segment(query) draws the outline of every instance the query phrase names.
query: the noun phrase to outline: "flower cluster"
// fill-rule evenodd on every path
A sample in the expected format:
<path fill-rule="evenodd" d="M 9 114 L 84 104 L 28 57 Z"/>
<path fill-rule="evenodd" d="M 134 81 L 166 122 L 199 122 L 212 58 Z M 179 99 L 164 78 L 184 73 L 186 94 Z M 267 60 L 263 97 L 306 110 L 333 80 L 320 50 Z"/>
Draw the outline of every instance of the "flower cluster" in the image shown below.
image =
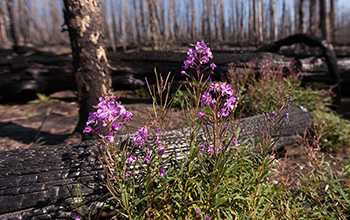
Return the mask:
<path fill-rule="evenodd" d="M 137 146 L 143 146 L 146 140 L 148 132 L 147 127 L 148 126 L 143 126 L 145 127 L 140 127 L 136 132 L 133 139 L 132 138 L 131 143 Z"/>
<path fill-rule="evenodd" d="M 105 97 L 99 97 L 99 102 L 97 106 L 92 106 L 96 109 L 96 112 L 90 112 L 84 131 L 84 133 L 88 133 L 93 132 L 100 133 L 101 129 L 100 124 L 104 127 L 108 127 L 108 132 L 109 134 L 104 137 L 110 142 L 114 142 L 114 138 L 113 134 L 115 134 L 124 123 L 132 119 L 132 113 L 126 110 L 124 106 L 119 102 L 115 101 L 120 97 L 117 97 L 113 94 Z"/>
<path fill-rule="evenodd" d="M 222 148 L 218 147 L 219 148 L 215 149 L 214 145 L 209 145 L 209 147 L 206 147 L 206 144 L 204 143 L 200 146 L 200 150 L 202 153 L 206 153 L 206 152 L 210 154 L 211 155 L 213 155 L 215 152 L 215 150 L 217 154 L 218 153 L 222 151 Z"/>
<path fill-rule="evenodd" d="M 213 55 L 210 48 L 206 45 L 206 43 L 202 40 L 200 43 L 199 41 L 195 44 L 189 44 L 193 47 L 187 51 L 187 60 L 184 61 L 184 65 L 183 68 L 186 69 L 191 68 L 197 70 L 199 70 L 200 66 L 209 62 L 210 59 L 213 59 Z M 213 63 L 209 64 L 212 72 L 216 67 L 217 66 Z M 188 76 L 188 74 L 184 71 L 183 70 L 180 74 Z"/>
<path fill-rule="evenodd" d="M 225 117 L 229 115 L 230 111 L 233 111 L 236 107 L 236 103 L 239 98 L 234 96 L 234 91 L 231 87 L 231 85 L 226 83 L 226 82 L 215 83 L 211 82 L 209 86 L 209 90 L 205 92 L 204 93 L 201 100 L 201 105 L 207 105 L 211 107 L 216 111 L 217 111 L 217 116 L 220 118 Z M 205 113 L 199 112 L 199 117 L 203 118 L 207 115 L 203 114 Z M 220 105 L 224 102 L 223 106 Z"/>

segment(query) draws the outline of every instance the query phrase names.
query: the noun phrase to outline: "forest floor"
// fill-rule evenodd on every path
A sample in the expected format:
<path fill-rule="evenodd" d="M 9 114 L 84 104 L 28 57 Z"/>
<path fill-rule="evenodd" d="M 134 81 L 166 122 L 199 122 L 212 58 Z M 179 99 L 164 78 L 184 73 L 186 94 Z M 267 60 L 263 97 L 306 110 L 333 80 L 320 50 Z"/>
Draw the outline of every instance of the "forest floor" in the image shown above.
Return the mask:
<path fill-rule="evenodd" d="M 55 93 L 50 96 L 50 100 L 57 100 L 51 103 L 40 102 L 36 103 L 29 103 L 19 104 L 13 103 L 0 105 L 0 151 L 18 149 L 23 149 L 43 145 L 53 145 L 66 143 L 68 138 L 73 131 L 78 122 L 78 106 L 75 94 L 71 91 L 63 91 Z M 120 100 L 127 110 L 133 113 L 133 119 L 125 124 L 125 126 L 120 130 L 120 134 L 124 134 L 128 132 L 135 132 L 138 128 L 151 122 L 149 115 L 152 111 L 152 103 L 150 99 L 140 97 L 132 91 L 118 91 L 116 95 L 120 96 Z M 181 110 L 174 108 L 169 113 L 169 130 L 179 128 L 185 125 Z"/>
<path fill-rule="evenodd" d="M 0 105 L 0 151 L 31 148 L 43 145 L 51 145 L 66 144 L 69 136 L 73 132 L 78 120 L 78 106 L 75 94 L 70 91 L 62 91 L 49 96 L 53 99 L 57 99 L 57 101 L 50 103 L 3 104 Z M 117 91 L 117 94 L 127 110 L 133 112 L 133 120 L 127 123 L 125 127 L 119 132 L 122 134 L 129 132 L 135 132 L 138 128 L 151 122 L 147 113 L 152 111 L 152 105 L 151 100 L 139 97 L 133 91 Z M 305 150 L 302 146 L 296 145 L 285 147 L 279 161 L 282 163 L 286 152 L 288 156 L 286 167 L 289 171 L 302 170 L 306 165 L 306 160 Z M 342 164 L 350 162 L 350 147 L 343 147 L 345 148 L 326 154 L 326 157 L 332 162 L 332 166 L 341 169 Z M 184 127 L 185 119 L 181 110 L 174 108 L 169 112 L 169 125 L 168 130 Z"/>

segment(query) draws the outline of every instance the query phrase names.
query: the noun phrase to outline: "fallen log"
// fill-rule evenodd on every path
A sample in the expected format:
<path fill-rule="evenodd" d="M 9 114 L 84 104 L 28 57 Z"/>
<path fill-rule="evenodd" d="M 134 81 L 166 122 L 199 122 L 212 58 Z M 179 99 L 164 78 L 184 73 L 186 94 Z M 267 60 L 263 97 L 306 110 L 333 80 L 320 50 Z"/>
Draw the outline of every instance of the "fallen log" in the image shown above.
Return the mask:
<path fill-rule="evenodd" d="M 339 107 L 341 105 L 342 89 L 341 91 L 342 83 L 342 79 L 340 75 L 340 72 L 338 67 L 337 60 L 332 44 L 328 43 L 324 40 L 319 39 L 315 37 L 305 34 L 296 34 L 292 35 L 268 45 L 266 45 L 258 49 L 257 52 L 273 52 L 275 53 L 279 51 L 282 46 L 287 46 L 299 43 L 303 43 L 311 47 L 316 47 L 320 48 L 324 57 L 332 80 L 332 81 L 328 83 L 337 84 L 335 91 L 336 96 L 336 101 Z"/>
<path fill-rule="evenodd" d="M 89 206 L 100 203 L 98 201 L 105 192 L 102 181 L 104 172 L 98 160 L 98 149 L 101 144 L 99 141 L 88 141 L 82 143 L 71 145 L 44 146 L 30 149 L 0 152 L 0 219 L 45 219 L 74 218 L 76 215 L 75 209 L 72 203 L 72 198 L 67 188 L 71 189 L 73 193 L 73 198 L 76 198 L 76 191 L 77 187 L 81 188 L 85 204 Z M 295 143 L 297 139 L 295 135 L 303 132 L 311 123 L 311 118 L 306 109 L 293 106 L 286 111 L 289 113 L 289 119 L 285 118 L 283 125 L 279 133 L 272 136 L 276 139 L 279 137 L 275 147 L 279 147 Z M 259 115 L 242 119 L 239 124 L 240 134 L 239 141 L 257 139 L 260 137 L 260 129 L 264 135 L 267 133 L 267 129 L 264 115 Z M 186 151 L 187 148 L 185 140 L 189 134 L 188 129 L 168 131 L 163 134 L 162 139 L 168 146 L 164 155 L 168 155 L 174 151 L 181 157 L 180 150 Z M 232 123 L 230 129 L 237 129 L 236 123 Z M 199 133 L 199 139 L 203 135 Z"/>
<path fill-rule="evenodd" d="M 70 54 L 57 55 L 53 53 L 36 51 L 26 53 L 14 56 L 6 56 L 0 57 L 0 99 L 11 99 L 30 100 L 36 98 L 36 93 L 43 93 L 48 95 L 55 92 L 65 90 L 75 90 L 76 85 L 71 61 L 72 59 Z M 114 90 L 140 88 L 145 86 L 145 77 L 149 78 L 151 84 L 154 77 L 154 68 L 157 67 L 157 72 L 165 75 L 169 72 L 178 79 L 182 79 L 180 73 L 186 56 L 186 52 L 146 51 L 126 53 L 119 52 L 115 53 L 111 52 L 108 55 L 110 63 L 113 84 Z M 281 66 L 289 69 L 292 63 L 291 59 L 282 55 L 264 52 L 239 54 L 238 53 L 214 51 L 214 62 L 218 65 L 213 78 L 218 79 L 232 68 L 238 73 L 244 73 L 248 69 L 258 70 L 260 66 L 268 60 L 277 67 Z M 303 68 L 305 73 L 311 76 L 319 76 L 326 81 L 328 80 L 326 60 L 320 60 L 321 65 L 314 65 L 307 60 L 304 62 L 296 62 Z M 339 68 L 350 76 L 350 70 L 349 59 L 344 58 L 338 62 Z"/>

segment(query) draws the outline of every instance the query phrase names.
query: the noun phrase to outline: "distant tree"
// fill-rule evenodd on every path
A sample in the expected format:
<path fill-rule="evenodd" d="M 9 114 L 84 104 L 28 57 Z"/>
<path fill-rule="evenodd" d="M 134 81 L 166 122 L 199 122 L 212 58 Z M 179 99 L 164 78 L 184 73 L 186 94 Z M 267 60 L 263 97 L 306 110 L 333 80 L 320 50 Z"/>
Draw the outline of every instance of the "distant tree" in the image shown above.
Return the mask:
<path fill-rule="evenodd" d="M 0 43 L 4 49 L 7 44 L 8 46 L 9 41 L 7 36 L 6 27 L 5 20 L 6 22 L 6 16 L 3 3 L 1 1 L 0 4 Z"/>
<path fill-rule="evenodd" d="M 133 10 L 134 22 L 136 33 L 136 39 L 138 44 L 142 43 L 141 42 L 140 28 L 139 21 L 139 16 L 137 14 L 137 9 L 136 0 L 133 0 Z"/>
<path fill-rule="evenodd" d="M 195 13 L 194 0 L 190 0 L 191 16 L 191 39 L 192 41 L 195 40 L 196 36 L 196 29 L 195 20 L 196 16 L 195 18 Z"/>
<path fill-rule="evenodd" d="M 115 1 L 110 1 L 110 6 L 111 22 L 111 30 L 112 36 L 110 37 L 113 37 L 113 41 L 114 41 L 112 44 L 116 45 L 117 41 L 117 25 L 115 11 L 114 3 L 113 2 Z"/>
<path fill-rule="evenodd" d="M 7 8 L 9 16 L 10 24 L 10 32 L 12 39 L 14 48 L 18 46 L 19 35 L 18 34 L 16 23 L 16 18 L 15 13 L 14 4 L 13 0 L 7 0 L 6 3 Z"/>
<path fill-rule="evenodd" d="M 258 26 L 259 28 L 258 17 L 256 11 L 256 0 L 252 0 L 253 2 L 253 28 L 254 31 L 252 32 L 255 34 L 253 34 L 255 38 L 255 41 L 258 42 Z"/>
<path fill-rule="evenodd" d="M 298 23 L 299 29 L 299 33 L 305 33 L 306 31 L 306 18 L 304 10 L 304 0 L 299 0 L 298 8 L 299 24 Z"/>
<path fill-rule="evenodd" d="M 264 41 L 263 30 L 263 9 L 262 0 L 257 0 L 258 6 L 258 35 L 259 43 L 262 43 Z"/>
<path fill-rule="evenodd" d="M 179 40 L 179 23 L 177 13 L 177 3 L 176 5 L 177 0 L 171 0 L 172 2 L 173 8 L 172 6 L 173 10 L 173 14 L 172 12 L 173 19 L 172 24 L 173 22 L 173 30 L 174 36 L 176 41 Z"/>
<path fill-rule="evenodd" d="M 316 0 L 309 0 L 309 34 L 314 35 L 316 34 L 316 30 L 315 26 L 316 20 L 315 15 L 316 15 L 315 11 L 316 5 Z"/>
<path fill-rule="evenodd" d="M 51 21 L 51 25 L 52 31 L 50 36 L 50 40 L 52 43 L 52 41 L 56 43 L 61 43 L 62 39 L 61 38 L 61 27 L 60 29 L 61 23 L 61 18 L 59 12 L 59 8 L 57 4 L 57 1 L 53 0 L 51 1 L 50 2 L 50 7 Z"/>
<path fill-rule="evenodd" d="M 277 23 L 276 6 L 276 0 L 270 0 L 270 34 L 273 41 L 276 41 L 277 39 L 277 30 L 278 32 Z"/>
<path fill-rule="evenodd" d="M 102 34 L 102 25 L 101 12 L 98 5 L 98 0 L 64 0 L 65 11 L 64 9 L 65 22 L 68 26 L 69 36 L 70 36 L 73 58 L 73 65 L 74 67 L 77 86 L 79 106 L 79 121 L 74 133 L 81 134 L 84 129 L 89 113 L 90 112 L 94 111 L 93 105 L 97 105 L 99 97 L 104 96 L 113 91 L 111 77 L 108 67 L 108 62 Z"/>
<path fill-rule="evenodd" d="M 329 43 L 331 39 L 329 21 L 328 12 L 328 7 L 327 0 L 320 0 L 320 26 L 322 35 L 322 39 L 327 40 Z"/>
<path fill-rule="evenodd" d="M 151 36 L 152 48 L 154 49 L 158 49 L 158 37 L 157 32 L 156 21 L 153 8 L 154 8 L 154 0 L 148 0 L 148 10 L 150 22 Z"/>
<path fill-rule="evenodd" d="M 218 0 L 219 13 L 220 17 L 220 32 L 221 30 L 220 35 L 220 40 L 222 41 L 226 39 L 226 33 L 225 16 L 225 12 L 224 7 L 223 0 Z"/>
<path fill-rule="evenodd" d="M 329 15 L 330 25 L 330 29 L 332 42 L 335 42 L 337 37 L 336 19 L 336 13 L 335 0 L 330 0 L 330 11 Z"/>

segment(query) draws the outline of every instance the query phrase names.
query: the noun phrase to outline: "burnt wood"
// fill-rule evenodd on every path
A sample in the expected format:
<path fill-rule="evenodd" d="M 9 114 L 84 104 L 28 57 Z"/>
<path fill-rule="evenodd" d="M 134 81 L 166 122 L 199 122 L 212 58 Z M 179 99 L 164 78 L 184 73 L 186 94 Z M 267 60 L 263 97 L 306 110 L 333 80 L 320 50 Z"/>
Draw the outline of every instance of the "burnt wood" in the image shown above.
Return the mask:
<path fill-rule="evenodd" d="M 68 90 L 76 90 L 75 78 L 73 73 L 72 60 L 72 54 L 63 54 L 59 55 L 49 52 L 35 51 L 31 51 L 24 54 L 11 56 L 8 54 L 0 57 L 0 99 L 16 100 L 30 100 L 36 98 L 36 93 L 50 94 L 57 91 Z M 142 52 L 123 53 L 119 52 L 115 53 L 111 52 L 108 55 L 114 90 L 123 89 L 134 89 L 144 87 L 146 76 L 152 82 L 154 75 L 154 68 L 157 67 L 157 72 L 166 75 L 169 71 L 177 79 L 183 79 L 180 74 L 186 54 L 183 52 L 140 51 Z M 266 63 L 266 59 L 271 61 L 277 66 L 282 66 L 288 69 L 292 63 L 291 59 L 282 55 L 270 53 L 248 53 L 241 54 L 229 52 L 224 52 L 214 51 L 214 61 L 218 67 L 215 71 L 213 78 L 218 79 L 227 73 L 230 68 L 235 68 L 236 73 L 244 73 L 247 69 L 252 68 L 256 71 L 260 65 Z M 324 58 L 312 57 L 301 59 L 296 62 L 301 69 L 306 75 L 306 80 L 310 81 L 314 80 L 332 83 L 334 81 L 328 71 L 326 60 Z M 343 85 L 350 80 L 350 73 L 349 58 L 342 58 L 338 60 L 338 69 L 341 71 L 340 78 L 344 80 Z M 348 88 L 343 86 L 345 90 Z"/>
<path fill-rule="evenodd" d="M 101 144 L 99 141 L 88 141 L 77 144 L 69 145 L 44 146 L 30 149 L 0 152 L 0 219 L 47 219 L 74 218 L 76 214 L 68 188 L 72 190 L 74 198 L 76 195 L 76 190 L 80 181 L 84 198 L 84 202 L 89 206 L 94 204 L 99 206 L 99 200 L 106 192 L 103 186 L 104 172 L 98 158 L 98 149 Z M 289 113 L 289 118 L 284 120 L 283 126 L 279 132 L 273 136 L 275 139 L 279 138 L 274 148 L 292 144 L 297 141 L 296 134 L 301 133 L 311 124 L 311 118 L 309 113 L 306 109 L 299 107 L 293 106 L 286 111 Z M 264 136 L 267 132 L 264 114 L 242 119 L 239 124 L 240 134 L 239 141 L 257 139 L 259 139 L 260 134 L 259 130 L 263 131 Z M 189 129 L 182 129 L 165 132 L 161 139 L 166 142 L 167 149 L 164 155 L 168 155 L 174 151 L 179 152 L 188 148 L 185 141 L 189 134 Z M 230 129 L 237 129 L 237 123 L 231 123 Z M 200 132 L 198 138 L 202 138 L 203 134 Z M 181 154 L 177 153 L 176 155 L 181 158 Z M 285 112 L 280 115 L 283 117 Z"/>
<path fill-rule="evenodd" d="M 275 53 L 279 51 L 282 46 L 288 46 L 299 43 L 303 43 L 311 47 L 316 47 L 320 48 L 324 57 L 332 80 L 330 83 L 337 84 L 335 91 L 337 95 L 336 100 L 338 105 L 341 105 L 340 99 L 342 96 L 342 89 L 341 91 L 342 84 L 342 80 L 340 74 L 339 68 L 338 67 L 337 60 L 332 44 L 328 43 L 328 42 L 306 34 L 296 34 L 292 35 L 268 45 L 266 45 L 258 49 L 257 52 L 271 52 Z"/>

